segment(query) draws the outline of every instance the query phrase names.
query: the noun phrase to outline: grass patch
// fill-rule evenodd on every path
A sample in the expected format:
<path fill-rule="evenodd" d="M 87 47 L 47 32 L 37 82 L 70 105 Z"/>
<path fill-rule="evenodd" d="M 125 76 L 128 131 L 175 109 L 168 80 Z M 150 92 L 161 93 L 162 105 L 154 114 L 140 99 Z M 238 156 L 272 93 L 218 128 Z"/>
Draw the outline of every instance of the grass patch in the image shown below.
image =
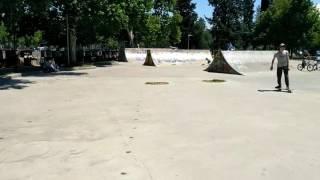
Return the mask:
<path fill-rule="evenodd" d="M 168 82 L 147 82 L 144 84 L 149 85 L 167 85 L 170 83 Z"/>
<path fill-rule="evenodd" d="M 203 80 L 203 82 L 208 83 L 222 83 L 227 82 L 225 80 L 217 79 L 214 79 L 210 80 Z"/>

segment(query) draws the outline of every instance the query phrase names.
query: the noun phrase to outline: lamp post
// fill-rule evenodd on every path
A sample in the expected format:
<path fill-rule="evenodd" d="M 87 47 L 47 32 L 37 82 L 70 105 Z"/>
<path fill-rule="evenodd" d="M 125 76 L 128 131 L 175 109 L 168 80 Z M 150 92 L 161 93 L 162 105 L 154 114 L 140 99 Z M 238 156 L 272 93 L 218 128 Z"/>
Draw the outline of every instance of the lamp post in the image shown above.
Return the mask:
<path fill-rule="evenodd" d="M 67 65 L 70 66 L 70 46 L 69 31 L 69 16 L 67 11 L 66 16 L 66 24 L 67 28 L 66 26 L 67 36 Z"/>
<path fill-rule="evenodd" d="M 190 37 L 192 37 L 192 35 L 190 34 L 188 34 L 188 51 L 190 48 Z"/>

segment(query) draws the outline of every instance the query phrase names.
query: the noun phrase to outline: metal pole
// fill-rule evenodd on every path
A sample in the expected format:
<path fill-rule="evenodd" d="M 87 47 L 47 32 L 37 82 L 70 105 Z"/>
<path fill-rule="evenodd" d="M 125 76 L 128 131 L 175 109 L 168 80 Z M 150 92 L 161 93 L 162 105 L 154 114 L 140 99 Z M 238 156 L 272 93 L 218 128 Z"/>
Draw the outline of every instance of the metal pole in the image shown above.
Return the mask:
<path fill-rule="evenodd" d="M 190 48 L 190 37 L 193 35 L 189 34 L 188 34 L 188 51 Z"/>
<path fill-rule="evenodd" d="M 188 51 L 190 48 L 189 49 L 190 44 L 190 35 L 188 33 Z"/>
<path fill-rule="evenodd" d="M 66 15 L 66 21 L 67 29 L 66 27 L 67 31 L 67 64 L 70 65 L 70 51 L 69 47 L 70 49 L 69 40 L 69 23 L 68 12 Z"/>

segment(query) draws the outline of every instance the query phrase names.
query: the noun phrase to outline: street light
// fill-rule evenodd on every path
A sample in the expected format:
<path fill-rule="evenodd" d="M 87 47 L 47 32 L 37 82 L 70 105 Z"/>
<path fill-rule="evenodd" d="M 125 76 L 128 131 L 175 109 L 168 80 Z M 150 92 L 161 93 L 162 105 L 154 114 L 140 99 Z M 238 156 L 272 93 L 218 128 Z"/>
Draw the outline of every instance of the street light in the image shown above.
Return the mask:
<path fill-rule="evenodd" d="M 190 34 L 188 34 L 188 49 L 190 49 L 190 37 L 192 37 L 192 35 Z"/>

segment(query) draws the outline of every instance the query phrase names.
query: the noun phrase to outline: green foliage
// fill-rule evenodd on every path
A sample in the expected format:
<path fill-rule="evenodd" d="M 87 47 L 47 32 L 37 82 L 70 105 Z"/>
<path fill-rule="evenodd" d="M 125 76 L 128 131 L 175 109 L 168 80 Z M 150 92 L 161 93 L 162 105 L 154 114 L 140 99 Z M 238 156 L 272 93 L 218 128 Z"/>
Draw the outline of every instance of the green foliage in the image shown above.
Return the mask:
<path fill-rule="evenodd" d="M 262 13 L 257 22 L 256 29 L 255 27 L 256 43 L 258 45 L 264 45 L 264 47 L 277 47 L 279 43 L 284 42 L 287 44 L 290 49 L 306 48 L 311 47 L 313 43 L 315 43 L 318 36 L 319 30 L 318 26 L 319 22 L 319 13 L 313 5 L 313 3 L 309 0 L 275 0 L 270 8 L 266 11 Z"/>
<path fill-rule="evenodd" d="M 7 28 L 7 32 L 10 34 L 8 38 L 15 49 L 19 43 L 24 44 L 29 44 L 30 38 L 36 31 L 40 29 L 41 25 L 45 25 L 46 21 L 48 0 L 44 0 L 40 1 L 36 0 L 0 0 L 0 21 L 2 21 Z M 29 38 L 26 37 L 29 36 Z"/>
<path fill-rule="evenodd" d="M 261 0 L 261 9 L 259 10 L 264 11 L 266 11 L 268 9 L 272 2 L 272 0 Z"/>
<path fill-rule="evenodd" d="M 72 49 L 77 46 L 75 44 L 83 46 L 100 43 L 115 48 L 120 44 L 116 41 L 124 41 L 154 47 L 166 47 L 180 43 L 181 35 L 180 27 L 181 17 L 174 9 L 176 0 L 111 0 L 107 1 L 103 0 L 94 0 L 90 1 L 78 0 L 45 0 L 41 1 L 33 0 L 2 0 L 0 3 L 0 13 L 6 16 L 0 18 L 7 29 L 8 34 L 2 36 L 14 43 L 20 46 L 34 46 L 39 43 L 39 39 L 44 39 L 49 45 L 66 46 L 67 33 L 66 32 L 67 27 L 66 23 L 67 19 L 69 24 L 71 44 Z M 39 31 L 43 32 L 40 37 Z M 128 36 L 132 32 L 133 36 Z"/>
<path fill-rule="evenodd" d="M 211 49 L 212 45 L 212 37 L 210 32 L 206 27 L 205 19 L 201 18 L 197 21 L 196 21 L 194 26 L 191 46 L 192 47 L 199 49 Z"/>
<path fill-rule="evenodd" d="M 119 46 L 119 44 L 117 40 L 111 37 L 110 37 L 108 38 L 107 38 L 105 43 L 107 47 L 107 48 L 112 49 L 117 49 Z"/>
<path fill-rule="evenodd" d="M 179 45 L 180 48 L 187 49 L 188 47 L 188 36 L 190 35 L 194 36 L 196 32 L 195 25 L 198 17 L 195 11 L 196 5 L 196 4 L 191 2 L 191 0 L 177 0 L 177 3 L 175 9 L 179 12 L 182 17 L 181 28 L 181 42 Z M 191 42 L 192 46 L 196 48 L 195 45 L 196 43 L 197 45 L 196 39 L 192 38 L 190 42 Z"/>
<path fill-rule="evenodd" d="M 307 43 L 309 45 L 310 49 L 314 50 L 318 50 L 320 46 L 320 20 L 318 20 L 314 25 L 312 29 L 311 29 L 307 35 L 308 35 L 307 38 L 311 40 Z"/>
<path fill-rule="evenodd" d="M 142 37 L 142 44 L 140 45 L 147 47 L 153 47 L 157 46 L 157 41 L 159 34 L 160 31 L 161 33 L 161 28 L 160 17 L 156 16 L 149 16 L 146 21 L 145 23 L 145 27 L 144 34 Z"/>
<path fill-rule="evenodd" d="M 137 34 L 136 42 L 142 47 L 166 47 L 173 46 L 180 42 L 181 36 L 180 24 L 182 20 L 182 18 L 180 14 L 174 10 L 175 2 L 174 0 L 155 0 L 153 6 L 152 13 L 147 13 L 147 16 L 144 21 L 140 25 L 140 30 Z"/>
<path fill-rule="evenodd" d="M 3 22 L 1 22 L 0 25 L 0 47 L 1 45 L 3 46 L 7 43 L 9 35 L 9 32 L 8 34 L 7 29 Z"/>
<path fill-rule="evenodd" d="M 254 0 L 209 0 L 209 4 L 214 7 L 213 16 L 209 21 L 212 25 L 212 34 L 214 38 L 214 49 L 225 49 L 227 44 L 231 43 L 235 44 L 238 49 L 243 49 L 247 48 L 250 43 L 253 25 L 253 16 Z"/>
<path fill-rule="evenodd" d="M 182 21 L 183 18 L 182 17 L 179 13 L 175 12 L 171 19 L 170 23 L 169 25 L 170 29 L 169 33 L 170 31 L 169 37 L 171 45 L 175 45 L 174 46 L 181 42 L 181 38 L 182 34 L 180 27 L 181 26 L 179 26 Z"/>
<path fill-rule="evenodd" d="M 35 35 L 30 36 L 28 35 L 20 37 L 17 39 L 17 43 L 19 47 L 23 47 L 25 48 L 30 47 L 34 47 L 32 48 L 38 47 L 41 42 L 43 37 L 43 33 L 41 31 L 37 31 L 33 34 Z"/>
<path fill-rule="evenodd" d="M 34 34 L 33 38 L 32 36 L 32 45 L 35 47 L 37 47 L 41 42 L 43 38 L 43 34 L 42 31 L 36 31 Z"/>
<path fill-rule="evenodd" d="M 320 26 L 319 13 L 310 0 L 273 0 L 272 5 L 270 0 L 264 0 L 261 7 L 261 11 L 257 12 L 256 22 L 253 22 L 254 9 L 254 0 L 209 0 L 209 4 L 214 8 L 213 15 L 208 21 L 212 26 L 211 33 L 207 29 L 205 19 L 199 19 L 195 11 L 196 4 L 189 0 L 89 0 L 0 0 L 0 44 L 12 45 L 12 47 L 20 46 L 35 47 L 41 42 L 46 42 L 50 45 L 66 47 L 66 21 L 68 16 L 72 52 L 74 53 L 76 47 L 98 44 L 103 47 L 116 48 L 125 42 L 131 46 L 150 47 L 161 47 L 178 46 L 186 49 L 188 45 L 188 37 L 190 33 L 190 48 L 226 48 L 226 44 L 231 42 L 238 49 L 246 49 L 255 47 L 273 48 L 281 42 L 287 43 L 290 49 L 311 48 L 315 49 L 320 46 Z"/>

